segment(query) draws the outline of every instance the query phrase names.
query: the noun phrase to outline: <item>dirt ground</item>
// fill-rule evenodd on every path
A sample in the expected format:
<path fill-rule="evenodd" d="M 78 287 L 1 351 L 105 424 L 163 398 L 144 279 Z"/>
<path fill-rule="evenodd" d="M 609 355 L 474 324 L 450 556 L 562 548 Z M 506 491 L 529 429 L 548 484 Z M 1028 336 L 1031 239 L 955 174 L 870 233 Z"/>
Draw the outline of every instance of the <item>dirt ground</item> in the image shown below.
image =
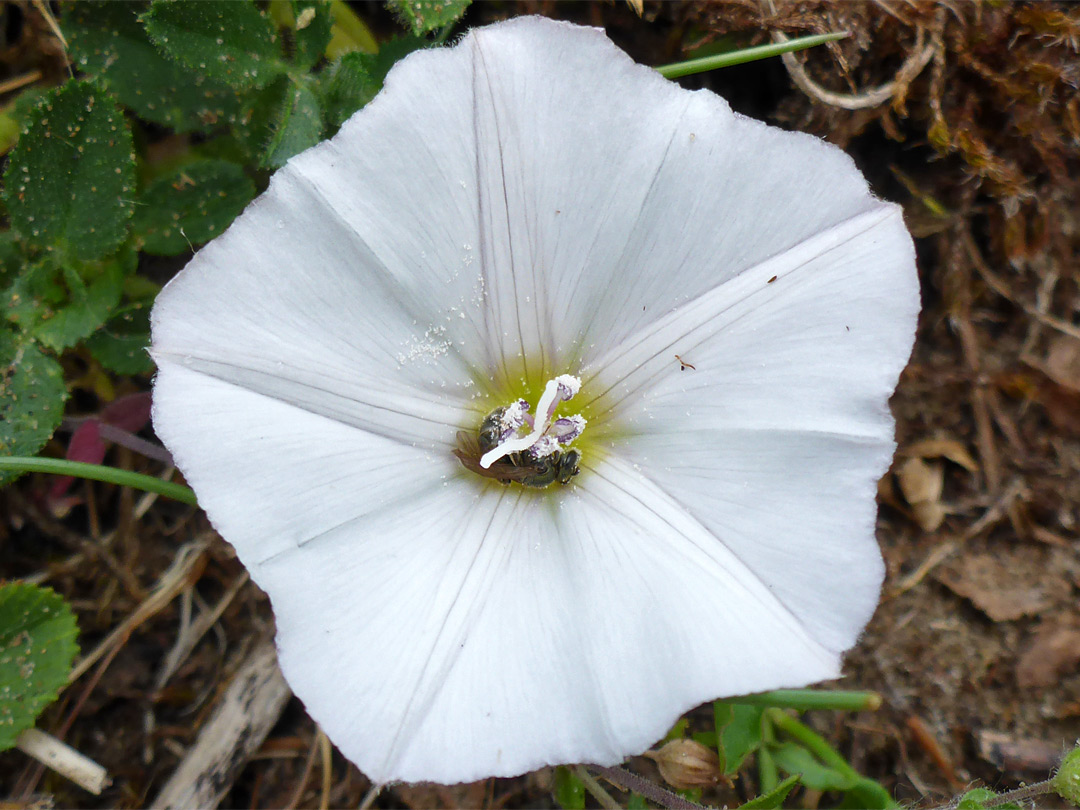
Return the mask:
<path fill-rule="evenodd" d="M 879 537 L 889 570 L 882 603 L 859 646 L 849 655 L 843 687 L 880 691 L 882 709 L 853 716 L 819 711 L 810 720 L 863 772 L 879 780 L 901 800 L 933 807 L 977 780 L 999 789 L 1041 779 L 1080 734 L 1080 301 L 1078 281 L 1080 178 L 1080 10 L 1063 4 L 875 2 L 646 2 L 642 19 L 620 4 L 486 3 L 469 10 L 468 25 L 527 11 L 600 25 L 638 61 L 655 65 L 683 59 L 691 48 L 716 42 L 761 43 L 773 31 L 792 35 L 847 30 L 850 38 L 797 56 L 791 68 L 779 58 L 684 79 L 684 86 L 712 88 L 748 115 L 822 136 L 849 151 L 881 197 L 902 203 L 917 244 L 924 305 L 914 354 L 893 401 L 900 446 L 894 471 L 881 483 Z M 114 784 L 96 799 L 13 753 L 0 756 L 0 794 L 21 801 L 52 793 L 60 807 L 142 807 L 158 793 L 246 654 L 273 626 L 269 606 L 199 511 L 101 484 L 78 484 L 69 513 L 56 518 L 40 506 L 47 480 L 31 476 L 0 492 L 0 537 L 7 577 L 36 576 L 68 597 L 78 612 L 83 653 L 102 652 L 40 723 L 108 768 Z M 325 758 L 315 727 L 292 699 L 267 739 L 243 764 L 223 807 L 357 806 L 369 788 L 367 780 L 337 754 Z M 392 788 L 375 799 L 375 807 L 551 807 L 550 774 L 450 788 Z M 221 617 L 168 680 L 162 663 L 198 617 L 216 609 Z M 160 474 L 160 467 L 120 449 L 107 463 Z M 380 7 L 360 5 L 378 32 L 393 24 Z M 705 801 L 734 804 L 746 797 L 739 789 L 705 795 Z M 68 412 L 93 412 L 96 402 L 79 394 Z M 630 766 L 655 779 L 652 763 L 640 758 Z M 123 382 L 132 391 L 147 390 L 147 378 Z M 814 807 L 823 797 L 802 794 L 802 806 Z"/>

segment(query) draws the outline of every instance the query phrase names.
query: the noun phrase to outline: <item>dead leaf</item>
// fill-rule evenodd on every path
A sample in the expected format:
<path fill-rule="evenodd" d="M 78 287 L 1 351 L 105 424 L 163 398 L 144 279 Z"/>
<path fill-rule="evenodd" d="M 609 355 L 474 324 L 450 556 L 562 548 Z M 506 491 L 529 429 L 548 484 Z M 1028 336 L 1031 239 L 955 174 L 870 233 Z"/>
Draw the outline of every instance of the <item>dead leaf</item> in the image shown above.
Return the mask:
<path fill-rule="evenodd" d="M 998 731 L 987 729 L 980 729 L 975 732 L 976 747 L 980 757 L 1001 770 L 1035 772 L 1043 774 L 1053 769 L 1061 758 L 1063 747 L 1061 743 L 1054 743 L 1041 739 L 1018 738 Z"/>
<path fill-rule="evenodd" d="M 1035 553 L 1025 548 L 992 555 L 987 553 L 969 553 L 959 560 L 937 572 L 936 579 L 958 595 L 968 600 L 993 621 L 1010 621 L 1038 614 L 1066 598 L 1071 590 L 1070 584 L 1063 578 L 1049 578 Z"/>
<path fill-rule="evenodd" d="M 1051 341 L 1042 369 L 1054 382 L 1075 392 L 1080 393 L 1080 340 L 1062 334 Z"/>
<path fill-rule="evenodd" d="M 926 459 L 931 458 L 944 458 L 974 474 L 978 473 L 980 467 L 963 444 L 957 440 L 945 438 L 919 440 L 907 446 L 900 451 L 901 455 Z"/>
<path fill-rule="evenodd" d="M 1054 685 L 1062 675 L 1073 670 L 1080 662 L 1080 620 L 1076 615 L 1041 624 L 1033 639 L 1021 656 L 1017 666 L 1017 683 L 1021 688 L 1044 687 Z"/>
<path fill-rule="evenodd" d="M 941 463 L 928 463 L 917 457 L 913 457 L 901 462 L 895 472 L 900 489 L 911 508 L 916 520 L 925 531 L 933 531 L 940 527 L 946 514 L 940 502 L 944 481 L 944 471 Z"/>

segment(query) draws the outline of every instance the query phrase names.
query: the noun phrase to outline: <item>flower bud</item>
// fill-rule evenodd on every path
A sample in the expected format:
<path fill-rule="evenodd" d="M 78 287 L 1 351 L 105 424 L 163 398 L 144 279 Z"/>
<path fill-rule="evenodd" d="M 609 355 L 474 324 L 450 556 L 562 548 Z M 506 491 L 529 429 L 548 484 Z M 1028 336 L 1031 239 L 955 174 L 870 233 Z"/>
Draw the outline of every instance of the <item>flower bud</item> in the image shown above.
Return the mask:
<path fill-rule="evenodd" d="M 1080 744 L 1065 755 L 1051 780 L 1052 787 L 1061 798 L 1075 806 L 1080 807 Z"/>
<path fill-rule="evenodd" d="M 657 751 L 649 751 L 644 754 L 655 761 L 664 780 L 677 789 L 688 789 L 713 786 L 720 782 L 722 778 L 718 754 L 709 747 L 690 739 L 677 739 L 668 742 Z"/>

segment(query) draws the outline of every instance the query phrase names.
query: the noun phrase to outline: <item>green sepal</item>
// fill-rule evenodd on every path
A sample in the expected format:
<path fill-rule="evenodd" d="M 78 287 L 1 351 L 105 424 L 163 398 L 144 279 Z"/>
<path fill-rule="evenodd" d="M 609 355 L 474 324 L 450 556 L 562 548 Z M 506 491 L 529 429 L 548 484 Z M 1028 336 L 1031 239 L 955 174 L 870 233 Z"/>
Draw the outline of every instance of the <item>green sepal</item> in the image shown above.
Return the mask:
<path fill-rule="evenodd" d="M 146 14 L 141 18 L 152 41 L 169 57 L 197 74 L 242 90 L 266 85 L 285 70 L 274 27 L 250 0 L 155 0 Z"/>
<path fill-rule="evenodd" d="M 396 15 L 405 27 L 418 36 L 437 30 L 453 23 L 463 15 L 470 4 L 471 0 L 388 0 L 387 5 Z"/>
<path fill-rule="evenodd" d="M 209 78 L 203 73 L 190 71 L 164 56 L 153 44 L 138 16 L 146 7 L 146 3 L 109 0 L 80 0 L 65 6 L 62 27 L 69 41 L 71 56 L 83 71 L 96 77 L 97 82 L 112 92 L 122 104 L 141 118 L 181 132 L 206 131 L 233 118 L 239 110 L 240 100 L 235 90 Z"/>
<path fill-rule="evenodd" d="M 219 235 L 255 196 L 255 185 L 239 165 L 223 160 L 200 160 L 186 164 L 154 180 L 143 192 L 132 224 L 133 234 L 144 252 L 157 255 L 178 255 Z"/>
<path fill-rule="evenodd" d="M 799 782 L 799 775 L 791 775 L 778 784 L 775 788 L 739 806 L 740 810 L 777 810 L 782 807 L 784 801 L 788 795 Z"/>
<path fill-rule="evenodd" d="M 24 583 L 0 584 L 0 751 L 13 747 L 19 734 L 32 726 L 43 709 L 55 700 L 67 681 L 78 646 L 76 642 L 78 631 L 75 616 L 63 598 L 48 588 Z"/>
<path fill-rule="evenodd" d="M 124 241 L 132 212 L 135 171 L 132 137 L 126 121 L 109 94 L 87 82 L 72 80 L 46 95 L 31 115 L 28 130 L 20 139 L 10 157 L 4 176 L 4 198 L 10 215 L 12 228 L 27 245 L 58 250 L 65 257 L 84 260 L 95 259 L 113 251 Z"/>

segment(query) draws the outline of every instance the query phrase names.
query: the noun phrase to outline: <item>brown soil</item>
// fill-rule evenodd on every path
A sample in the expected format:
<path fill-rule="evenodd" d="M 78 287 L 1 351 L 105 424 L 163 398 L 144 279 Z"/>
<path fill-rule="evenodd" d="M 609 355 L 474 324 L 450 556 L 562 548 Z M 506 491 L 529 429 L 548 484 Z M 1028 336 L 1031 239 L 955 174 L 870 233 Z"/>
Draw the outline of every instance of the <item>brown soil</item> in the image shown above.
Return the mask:
<path fill-rule="evenodd" d="M 639 62 L 660 64 L 684 58 L 688 49 L 727 37 L 746 45 L 766 41 L 765 30 L 799 34 L 847 30 L 851 38 L 796 56 L 818 99 L 796 88 L 781 59 L 690 77 L 683 84 L 714 89 L 745 114 L 820 135 L 849 151 L 882 197 L 902 203 L 917 241 L 924 305 L 914 354 L 894 399 L 902 473 L 882 482 L 879 535 L 889 572 L 882 604 L 849 662 L 843 687 L 878 690 L 885 700 L 880 711 L 849 716 L 820 711 L 809 718 L 860 770 L 884 783 L 898 798 L 928 806 L 949 799 L 975 780 L 1000 788 L 1040 779 L 1080 733 L 1080 304 L 1077 275 L 1080 132 L 1080 11 L 1063 4 L 743 2 L 649 3 L 641 20 L 626 5 L 531 2 L 474 5 L 466 21 L 476 25 L 513 12 L 541 13 L 604 26 Z M 41 506 L 49 481 L 30 476 L 0 493 L 0 532 L 6 577 L 36 574 L 71 600 L 79 615 L 82 651 L 87 654 L 135 612 L 187 543 L 206 542 L 174 583 L 177 597 L 141 621 L 50 708 L 39 723 L 108 768 L 114 784 L 96 799 L 12 752 L 0 758 L 0 796 L 54 795 L 59 806 L 143 806 L 155 796 L 200 728 L 252 640 L 270 631 L 268 603 L 196 510 L 99 484 L 77 484 L 78 503 L 60 519 Z M 357 806 L 370 784 L 337 754 L 323 763 L 312 723 L 294 699 L 261 748 L 245 765 L 222 806 L 313 806 L 323 798 L 325 764 L 330 806 Z M 393 788 L 376 799 L 376 807 L 552 806 L 549 773 L 449 788 Z M 197 615 L 228 598 L 219 621 L 164 687 L 154 682 L 186 616 Z M 734 804 L 753 791 L 752 776 L 735 790 L 707 793 L 704 800 Z M 107 463 L 154 473 L 160 466 L 114 450 Z M 94 410 L 93 381 L 82 381 L 72 412 Z M 653 764 L 640 758 L 632 767 L 657 779 Z M 814 807 L 821 797 L 803 794 L 803 806 Z"/>

